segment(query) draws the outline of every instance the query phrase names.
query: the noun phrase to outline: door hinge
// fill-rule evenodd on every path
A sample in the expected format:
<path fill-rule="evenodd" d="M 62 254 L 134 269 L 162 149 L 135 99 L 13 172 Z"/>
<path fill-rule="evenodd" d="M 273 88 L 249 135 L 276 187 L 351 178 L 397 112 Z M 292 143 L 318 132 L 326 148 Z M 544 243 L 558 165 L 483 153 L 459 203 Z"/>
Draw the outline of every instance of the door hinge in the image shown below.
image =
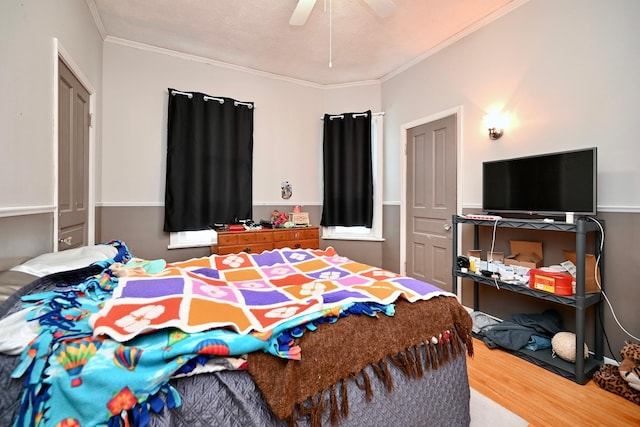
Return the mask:
<path fill-rule="evenodd" d="M 93 113 L 89 113 L 89 127 L 93 128 L 94 124 L 94 119 L 93 121 L 94 115 Z"/>

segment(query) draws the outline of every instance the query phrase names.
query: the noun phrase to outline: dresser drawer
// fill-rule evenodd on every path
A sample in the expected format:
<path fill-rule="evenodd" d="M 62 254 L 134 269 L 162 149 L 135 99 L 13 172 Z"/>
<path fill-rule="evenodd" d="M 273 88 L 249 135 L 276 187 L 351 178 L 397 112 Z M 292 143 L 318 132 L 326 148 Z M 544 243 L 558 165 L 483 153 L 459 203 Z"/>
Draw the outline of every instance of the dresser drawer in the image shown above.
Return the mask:
<path fill-rule="evenodd" d="M 290 240 L 278 242 L 274 242 L 274 248 L 277 249 L 287 248 L 296 249 L 319 249 L 319 243 L 318 239 L 311 239 L 309 240 Z"/>
<path fill-rule="evenodd" d="M 272 233 L 264 232 L 259 232 L 247 231 L 243 232 L 236 232 L 222 233 L 218 234 L 218 246 L 235 245 L 271 242 L 272 240 Z"/>
<path fill-rule="evenodd" d="M 315 249 L 319 248 L 319 227 L 311 228 L 273 229 L 265 229 L 252 231 L 222 232 L 218 233 L 218 240 L 217 245 L 212 245 L 211 252 L 223 255 L 234 253 L 246 252 L 251 253 L 258 253 L 269 250 L 285 248 L 310 248 Z"/>
<path fill-rule="evenodd" d="M 218 245 L 217 254 L 222 255 L 245 252 L 248 253 L 259 253 L 273 249 L 273 243 L 256 243 L 254 244 L 237 245 L 223 246 Z"/>
<path fill-rule="evenodd" d="M 273 237 L 274 242 L 280 242 L 290 240 L 298 240 L 319 239 L 319 232 L 318 228 L 309 229 L 301 228 L 294 228 L 296 229 L 280 230 L 273 232 L 274 238 Z"/>
<path fill-rule="evenodd" d="M 300 238 L 303 239 L 319 239 L 319 229 L 317 228 L 313 228 L 309 229 L 301 229 L 300 232 Z"/>
<path fill-rule="evenodd" d="M 234 245 L 238 243 L 238 237 L 237 233 L 230 233 L 228 234 L 218 234 L 218 245 L 221 246 L 230 245 Z"/>

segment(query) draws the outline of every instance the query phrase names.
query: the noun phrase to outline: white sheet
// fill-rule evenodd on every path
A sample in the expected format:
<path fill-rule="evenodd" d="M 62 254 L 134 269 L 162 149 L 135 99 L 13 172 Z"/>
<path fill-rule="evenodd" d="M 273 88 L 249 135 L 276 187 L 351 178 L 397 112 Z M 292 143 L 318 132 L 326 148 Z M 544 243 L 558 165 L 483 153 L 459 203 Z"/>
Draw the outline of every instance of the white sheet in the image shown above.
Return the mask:
<path fill-rule="evenodd" d="M 71 249 L 63 251 L 44 254 L 31 259 L 10 269 L 13 271 L 19 271 L 39 277 L 58 272 L 86 267 L 97 261 L 112 259 L 117 253 L 117 249 L 110 245 L 98 244 L 100 245 L 89 246 Z"/>
<path fill-rule="evenodd" d="M 0 320 L 0 353 L 11 355 L 19 355 L 23 350 L 37 335 L 38 322 L 30 322 L 26 321 L 28 313 L 34 308 L 30 307 L 14 313 Z"/>

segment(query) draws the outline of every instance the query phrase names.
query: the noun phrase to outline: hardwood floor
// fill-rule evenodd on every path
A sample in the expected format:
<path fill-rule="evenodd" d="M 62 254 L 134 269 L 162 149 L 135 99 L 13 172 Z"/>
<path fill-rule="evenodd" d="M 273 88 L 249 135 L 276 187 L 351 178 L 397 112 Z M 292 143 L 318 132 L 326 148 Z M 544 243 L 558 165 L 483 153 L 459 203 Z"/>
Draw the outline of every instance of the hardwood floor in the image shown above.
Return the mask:
<path fill-rule="evenodd" d="M 561 426 L 640 426 L 640 406 L 633 403 L 619 396 L 604 390 L 591 381 L 584 385 L 580 385 L 519 358 L 499 349 L 491 350 L 481 340 L 474 340 L 475 356 L 467 359 L 470 386 L 474 389 L 525 419 L 532 427 Z"/>

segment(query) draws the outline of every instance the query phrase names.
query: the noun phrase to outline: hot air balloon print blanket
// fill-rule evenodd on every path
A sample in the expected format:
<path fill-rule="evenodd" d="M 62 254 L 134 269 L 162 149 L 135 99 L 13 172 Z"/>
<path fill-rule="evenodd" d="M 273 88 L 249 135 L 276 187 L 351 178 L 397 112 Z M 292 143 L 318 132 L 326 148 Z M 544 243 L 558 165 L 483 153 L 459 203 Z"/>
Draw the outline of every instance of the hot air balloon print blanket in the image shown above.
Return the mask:
<path fill-rule="evenodd" d="M 99 313 L 93 315 L 90 320 L 95 335 L 106 335 L 118 341 L 125 341 L 154 330 L 177 328 L 186 332 L 199 332 L 216 328 L 227 328 L 240 334 L 257 333 L 269 334 L 277 327 L 298 317 L 338 308 L 357 302 L 373 302 L 387 305 L 401 298 L 413 302 L 443 295 L 454 295 L 427 283 L 355 261 L 339 255 L 332 247 L 325 250 L 297 249 L 278 249 L 255 254 L 245 253 L 226 255 L 215 255 L 172 264 L 159 274 L 144 276 L 122 278 L 111 299 L 107 300 Z"/>

